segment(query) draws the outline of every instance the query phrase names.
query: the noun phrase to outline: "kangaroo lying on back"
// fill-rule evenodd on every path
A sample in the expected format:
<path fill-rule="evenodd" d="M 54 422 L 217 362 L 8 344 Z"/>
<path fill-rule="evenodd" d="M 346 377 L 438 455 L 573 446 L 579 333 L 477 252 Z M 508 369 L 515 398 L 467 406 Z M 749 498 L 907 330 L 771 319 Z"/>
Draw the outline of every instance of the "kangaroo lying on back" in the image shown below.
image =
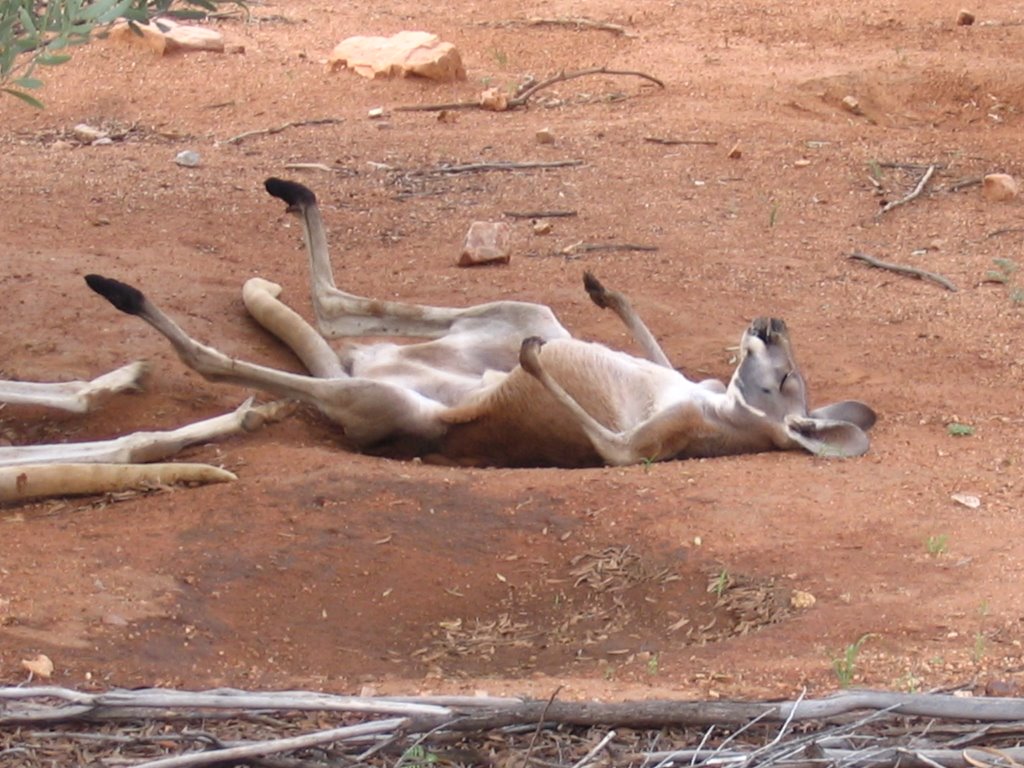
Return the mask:
<path fill-rule="evenodd" d="M 459 309 L 371 300 L 337 289 L 329 260 L 326 234 L 314 193 L 300 184 L 271 178 L 265 183 L 268 193 L 283 200 L 302 223 L 310 264 L 313 306 L 319 332 L 278 299 L 281 287 L 258 277 L 247 280 L 242 299 L 254 319 L 291 348 L 308 370 L 308 375 L 286 372 L 236 359 L 194 340 L 138 289 L 99 275 L 87 275 L 88 285 L 125 313 L 138 315 L 169 340 L 185 364 L 212 381 L 230 382 L 310 404 L 339 426 L 355 449 L 382 455 L 425 458 L 480 465 L 574 467 L 750 453 L 778 449 L 803 449 L 823 456 L 856 456 L 867 451 L 875 413 L 863 402 L 845 401 L 808 411 L 805 384 L 793 356 L 785 323 L 775 318 L 756 318 L 742 334 L 739 363 L 728 385 L 715 381 L 693 382 L 672 368 L 657 342 L 620 293 L 608 291 L 590 274 L 584 280 L 593 301 L 618 313 L 643 348 L 645 359 L 572 338 L 547 306 L 505 300 Z M 422 337 L 425 341 L 401 345 L 388 342 L 348 346 L 338 354 L 325 339 L 369 336 Z"/>

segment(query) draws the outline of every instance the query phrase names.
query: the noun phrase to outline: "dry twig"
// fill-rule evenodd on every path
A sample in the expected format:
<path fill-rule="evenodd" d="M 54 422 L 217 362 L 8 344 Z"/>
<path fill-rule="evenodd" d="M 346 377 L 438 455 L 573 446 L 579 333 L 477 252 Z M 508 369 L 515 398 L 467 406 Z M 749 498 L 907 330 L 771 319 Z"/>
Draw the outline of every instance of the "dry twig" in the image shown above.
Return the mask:
<path fill-rule="evenodd" d="M 411 171 L 406 175 L 410 176 L 421 176 L 452 175 L 462 173 L 468 173 L 546 169 L 583 166 L 584 160 L 568 160 L 541 162 L 514 162 L 500 161 L 449 165 L 443 164 L 434 168 Z"/>
<path fill-rule="evenodd" d="M 936 273 L 914 267 L 896 264 L 878 259 L 869 255 L 854 251 L 848 258 L 861 261 L 873 267 L 934 282 L 955 293 L 958 289 L 952 282 L 943 276 Z"/>
<path fill-rule="evenodd" d="M 289 738 L 274 739 L 241 746 L 229 747 L 185 754 L 137 764 L 136 768 L 191 768 L 198 766 L 217 764 L 229 765 L 255 758 L 334 743 L 343 742 L 365 736 L 392 732 L 404 725 L 405 720 L 401 718 L 394 718 L 325 730 Z"/>
<path fill-rule="evenodd" d="M 525 211 L 521 212 L 513 211 L 507 211 L 503 212 L 506 217 L 517 219 L 564 218 L 577 216 L 578 212 L 574 210 L 563 211 L 559 210 L 540 210 L 538 211 Z"/>
<path fill-rule="evenodd" d="M 936 165 L 933 164 L 928 166 L 913 191 L 906 196 L 897 200 L 891 201 L 881 208 L 878 215 L 887 213 L 897 207 L 910 202 L 920 196 L 926 184 L 930 180 L 936 169 Z"/>
<path fill-rule="evenodd" d="M 563 71 L 545 80 L 531 84 L 508 100 L 505 111 L 525 106 L 531 97 L 541 90 L 557 83 L 592 75 L 629 76 L 638 77 L 649 81 L 661 88 L 665 88 L 664 82 L 656 77 L 639 71 L 623 70 L 615 70 L 603 67 L 567 72 Z M 467 101 L 441 104 L 419 105 L 410 105 L 395 107 L 393 111 L 440 111 L 447 110 L 484 108 L 479 101 Z"/>
<path fill-rule="evenodd" d="M 975 177 L 969 177 L 961 179 L 951 184 L 949 188 L 950 191 L 955 192 L 968 187 L 982 185 L 985 177 L 977 176 Z"/>
<path fill-rule="evenodd" d="M 485 22 L 482 26 L 495 27 L 536 26 L 557 26 L 574 27 L 578 29 L 583 29 L 610 32 L 614 34 L 629 37 L 636 36 L 621 25 L 608 22 L 603 22 L 583 17 L 548 18 L 532 17 L 524 20 L 510 20 L 494 22 Z"/>
<path fill-rule="evenodd" d="M 682 145 L 695 145 L 716 146 L 719 142 L 712 140 L 688 139 L 681 139 L 665 138 L 653 136 L 646 136 L 643 141 L 669 146 Z"/>
<path fill-rule="evenodd" d="M 250 137 L 262 135 L 273 135 L 284 131 L 290 128 L 316 125 L 337 124 L 344 121 L 340 118 L 322 118 L 318 119 L 314 119 L 288 122 L 282 125 L 265 129 L 261 129 L 245 132 L 224 140 L 228 144 L 237 144 Z"/>
<path fill-rule="evenodd" d="M 589 243 L 584 241 L 580 241 L 561 249 L 560 254 L 570 256 L 593 252 L 620 252 L 624 251 L 645 252 L 654 252 L 658 250 L 656 246 L 628 243 Z"/>
<path fill-rule="evenodd" d="M 987 233 L 986 238 L 990 238 L 1000 236 L 1005 234 L 1018 233 L 1024 232 L 1024 227 L 1015 226 L 1013 227 L 1008 227 L 997 229 Z"/>

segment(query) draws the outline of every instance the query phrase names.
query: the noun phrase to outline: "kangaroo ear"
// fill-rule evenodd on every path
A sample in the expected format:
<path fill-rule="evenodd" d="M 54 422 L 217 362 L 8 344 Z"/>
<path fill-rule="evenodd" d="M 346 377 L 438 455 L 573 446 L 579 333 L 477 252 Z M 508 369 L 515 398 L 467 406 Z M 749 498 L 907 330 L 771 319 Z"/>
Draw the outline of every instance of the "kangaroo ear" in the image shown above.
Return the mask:
<path fill-rule="evenodd" d="M 806 417 L 789 418 L 784 425 L 787 436 L 798 445 L 817 456 L 841 458 L 858 456 L 867 452 L 870 442 L 866 432 L 857 424 L 851 421 L 823 418 L 814 415 Z"/>
<path fill-rule="evenodd" d="M 877 417 L 875 411 L 861 401 L 847 400 L 820 407 L 810 412 L 809 417 L 833 421 L 844 421 L 852 423 L 864 430 L 868 430 L 876 423 Z"/>

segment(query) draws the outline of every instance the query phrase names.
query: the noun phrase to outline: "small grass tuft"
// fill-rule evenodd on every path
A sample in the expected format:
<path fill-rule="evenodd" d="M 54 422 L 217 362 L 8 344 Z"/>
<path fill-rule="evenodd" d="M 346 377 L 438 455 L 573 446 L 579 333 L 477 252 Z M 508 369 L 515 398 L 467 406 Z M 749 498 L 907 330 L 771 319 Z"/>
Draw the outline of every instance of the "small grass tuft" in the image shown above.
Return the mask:
<path fill-rule="evenodd" d="M 707 592 L 715 594 L 717 598 L 721 599 L 724 594 L 731 584 L 732 579 L 727 569 L 722 568 L 722 570 L 712 578 L 707 587 Z"/>
<path fill-rule="evenodd" d="M 972 425 L 956 422 L 947 423 L 947 432 L 950 436 L 957 437 L 967 437 L 971 436 L 975 433 L 975 429 Z"/>
<path fill-rule="evenodd" d="M 948 541 L 948 537 L 946 534 L 930 535 L 926 541 L 926 549 L 929 555 L 934 557 L 943 554 L 947 551 Z"/>
<path fill-rule="evenodd" d="M 865 633 L 854 642 L 848 645 L 843 649 L 842 654 L 832 660 L 833 669 L 841 687 L 846 688 L 852 683 L 857 670 L 857 661 L 861 650 L 865 642 L 874 635 L 870 633 Z"/>

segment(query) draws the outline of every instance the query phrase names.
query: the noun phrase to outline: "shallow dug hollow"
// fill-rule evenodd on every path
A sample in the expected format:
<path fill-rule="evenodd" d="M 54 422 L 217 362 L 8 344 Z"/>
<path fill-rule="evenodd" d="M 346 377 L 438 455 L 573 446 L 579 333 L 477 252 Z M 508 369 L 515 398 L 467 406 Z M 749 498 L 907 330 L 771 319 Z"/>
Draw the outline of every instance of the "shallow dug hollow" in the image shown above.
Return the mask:
<path fill-rule="evenodd" d="M 95 271 L 141 286 L 204 342 L 293 371 L 297 364 L 244 315 L 240 284 L 254 274 L 282 283 L 286 299 L 309 318 L 306 267 L 297 227 L 260 188 L 266 176 L 291 176 L 315 188 L 324 207 L 339 283 L 360 294 L 452 306 L 514 298 L 548 303 L 578 336 L 629 348 L 620 325 L 591 306 L 579 285 L 584 268 L 630 295 L 672 359 L 692 378 L 728 377 L 741 331 L 754 315 L 785 317 L 815 405 L 854 396 L 881 414 L 866 458 L 835 462 L 793 453 L 579 471 L 449 469 L 354 455 L 309 411 L 250 436 L 190 450 L 184 458 L 220 463 L 240 476 L 232 485 L 37 504 L 0 510 L 0 678 L 11 684 L 27 676 L 19 662 L 43 652 L 55 661 L 54 681 L 65 685 L 295 687 L 394 692 L 481 690 L 564 697 L 767 696 L 826 693 L 841 682 L 833 664 L 861 639 L 849 677 L 854 684 L 915 688 L 1020 676 L 1021 476 L 1024 419 L 1020 201 L 985 202 L 978 181 L 988 172 L 1024 176 L 1015 149 L 1022 125 L 1017 52 L 1024 30 L 1013 2 L 989 3 L 971 28 L 933 3 L 811 3 L 641 6 L 603 0 L 547 4 L 545 18 L 585 17 L 623 28 L 532 22 L 536 9 L 503 0 L 485 7 L 455 1 L 446 15 L 403 1 L 370 11 L 298 1 L 254 6 L 252 23 L 228 17 L 214 26 L 246 53 L 165 58 L 103 44 L 75 51 L 74 64 L 47 70 L 44 112 L 4 99 L 1 138 L 7 184 L 1 187 L 0 368 L 6 377 L 81 378 L 142 357 L 154 364 L 150 388 L 84 418 L 9 407 L 0 412 L 1 437 L 13 442 L 107 437 L 134 429 L 168 427 L 235 408 L 249 393 L 191 375 L 145 325 L 117 314 L 86 289 L 81 276 Z M 387 34 L 405 28 L 425 28 L 458 45 L 469 76 L 465 82 L 371 81 L 325 68 L 331 45 L 351 34 Z M 482 90 L 598 65 L 661 77 L 664 91 L 632 76 L 583 77 L 539 91 L 524 110 L 398 112 L 393 107 L 475 100 Z M 516 245 L 508 265 L 463 270 L 454 265 L 471 221 L 509 221 Z M 957 292 L 847 260 L 854 250 L 945 275 Z M 545 171 L 437 173 L 447 163 L 584 161 Z M 910 193 L 930 164 L 937 168 L 921 196 L 880 216 L 879 208 Z M 114 137 L 106 147 L 81 144 L 71 130 L 84 122 Z M 574 211 L 542 228 L 505 212 Z M 196 168 L 172 162 L 184 150 L 200 154 Z M 953 495 L 980 499 L 971 509 Z"/>

